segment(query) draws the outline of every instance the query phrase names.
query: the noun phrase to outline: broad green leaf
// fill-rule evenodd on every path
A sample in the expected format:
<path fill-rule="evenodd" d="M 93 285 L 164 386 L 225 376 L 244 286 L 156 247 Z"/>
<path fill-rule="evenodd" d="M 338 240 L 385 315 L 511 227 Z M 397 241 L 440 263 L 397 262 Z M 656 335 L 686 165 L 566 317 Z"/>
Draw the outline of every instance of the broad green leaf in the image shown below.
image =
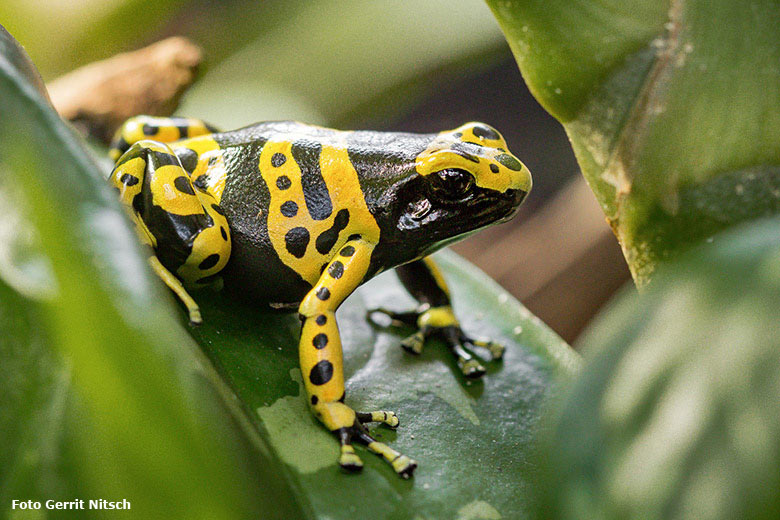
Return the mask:
<path fill-rule="evenodd" d="M 659 273 L 653 284 L 639 297 L 627 294 L 614 303 L 583 340 L 587 364 L 559 407 L 558 419 L 550 426 L 541 458 L 544 469 L 537 517 L 547 519 L 679 519 L 775 519 L 780 517 L 780 369 L 780 218 L 772 217 L 715 236 L 713 242 L 697 248 Z"/>
<path fill-rule="evenodd" d="M 8 62 L 8 66 L 35 89 L 39 95 L 48 101 L 48 93 L 41 77 L 38 71 L 22 47 L 8 32 L 3 26 L 0 26 L 0 53 Z"/>
<path fill-rule="evenodd" d="M 419 461 L 413 480 L 402 481 L 385 462 L 358 447 L 366 466 L 360 476 L 344 474 L 337 466 L 338 444 L 309 412 L 298 365 L 297 341 L 300 325 L 297 316 L 264 314 L 205 291 L 199 293 L 205 322 L 193 333 L 244 404 L 258 430 L 287 467 L 284 476 L 317 518 L 527 518 L 531 477 L 529 457 L 542 403 L 555 381 L 567 378 L 577 367 L 580 359 L 554 334 L 486 276 L 452 254 L 440 254 L 439 259 L 452 286 L 456 309 L 468 331 L 504 342 L 508 348 L 503 364 L 489 364 L 489 371 L 482 381 L 470 383 L 461 376 L 452 356 L 442 344 L 429 344 L 419 358 L 405 353 L 398 343 L 410 330 L 388 332 L 366 320 L 366 310 L 378 306 L 413 309 L 414 303 L 391 272 L 369 282 L 346 301 L 337 315 L 344 345 L 347 383 L 347 403 L 359 410 L 388 409 L 397 412 L 402 425 L 395 431 L 380 426 L 371 430 L 382 440 Z"/>
<path fill-rule="evenodd" d="M 773 0 L 761 0 L 747 3 L 728 0 L 663 1 L 659 0 L 486 0 L 496 15 L 531 90 L 548 111 L 564 124 L 582 169 L 621 244 L 636 282 L 646 283 L 657 265 L 718 231 L 740 222 L 780 211 L 780 64 L 780 4 Z"/>
<path fill-rule="evenodd" d="M 3 217 L 0 221 L 0 278 L 23 294 L 40 297 L 52 293 L 54 283 L 48 259 L 40 251 L 39 238 L 29 220 L 21 212 L 19 206 L 20 188 L 3 175 L 0 179 L 0 207 Z M 0 25 L 0 55 L 7 60 L 6 67 L 14 70 L 21 80 L 43 97 L 49 99 L 45 87 L 36 69 L 16 40 L 11 37 L 4 28 Z"/>
<path fill-rule="evenodd" d="M 233 518 L 255 516 L 268 509 L 283 517 L 299 509 L 288 489 L 269 478 L 277 464 L 230 400 L 229 392 L 192 340 L 184 333 L 145 266 L 144 257 L 113 196 L 75 134 L 59 119 L 30 79 L 29 71 L 17 67 L 27 60 L 5 31 L 0 32 L 0 196 L 4 215 L 12 214 L 30 240 L 21 241 L 16 249 L 24 254 L 4 254 L 0 278 L 0 480 L 0 497 L 7 512 L 12 500 L 70 500 L 75 497 L 130 501 L 134 512 L 143 518 Z M 20 268 L 32 258 L 41 269 Z"/>

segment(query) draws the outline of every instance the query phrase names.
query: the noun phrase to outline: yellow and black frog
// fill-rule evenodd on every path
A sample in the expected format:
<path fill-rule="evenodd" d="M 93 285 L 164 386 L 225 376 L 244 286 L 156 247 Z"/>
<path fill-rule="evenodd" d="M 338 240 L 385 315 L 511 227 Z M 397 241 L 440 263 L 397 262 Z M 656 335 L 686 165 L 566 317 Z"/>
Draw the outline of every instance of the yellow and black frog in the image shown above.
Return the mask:
<path fill-rule="evenodd" d="M 463 332 L 454 316 L 446 283 L 428 254 L 483 227 L 510 219 L 531 188 L 531 177 L 525 166 L 509 152 L 502 136 L 488 125 L 473 122 L 437 135 L 364 131 L 343 132 L 294 122 L 266 122 L 223 133 L 195 119 L 138 117 L 127 121 L 117 133 L 110 152 L 117 164 L 110 177 L 143 242 L 151 246 L 150 266 L 187 307 L 192 324 L 201 323 L 200 309 L 184 287 L 217 286 L 259 306 L 299 312 L 303 324 L 299 346 L 300 364 L 312 412 L 341 442 L 340 466 L 355 471 L 363 466 L 351 443 L 358 442 L 385 459 L 401 477 L 409 478 L 417 462 L 370 437 L 363 423 L 374 421 L 398 427 L 396 414 L 388 411 L 356 412 L 345 403 L 342 349 L 335 313 L 339 306 L 358 286 L 382 271 L 395 268 L 402 283 L 421 304 L 415 311 L 398 313 L 379 308 L 395 322 L 417 327 L 418 331 L 401 343 L 410 353 L 420 353 L 427 337 L 438 336 L 448 344 L 466 378 L 481 377 L 486 370 L 470 350 L 483 347 L 493 360 L 502 358 L 503 346 L 473 339 Z"/>

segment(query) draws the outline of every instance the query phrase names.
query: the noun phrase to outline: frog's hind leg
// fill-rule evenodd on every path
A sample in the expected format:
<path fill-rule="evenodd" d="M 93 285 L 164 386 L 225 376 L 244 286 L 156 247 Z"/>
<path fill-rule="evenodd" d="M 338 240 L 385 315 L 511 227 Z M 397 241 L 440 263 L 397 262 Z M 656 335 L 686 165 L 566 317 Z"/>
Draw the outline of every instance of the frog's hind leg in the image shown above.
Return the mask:
<path fill-rule="evenodd" d="M 415 327 L 418 331 L 401 341 L 401 347 L 413 354 L 421 354 L 426 339 L 433 336 L 439 337 L 445 342 L 456 357 L 458 366 L 465 377 L 472 378 L 481 377 L 487 371 L 479 359 L 472 352 L 471 348 L 480 348 L 486 350 L 492 360 L 499 360 L 503 357 L 504 349 L 502 345 L 488 340 L 472 338 L 463 332 L 451 306 L 449 290 L 438 268 L 430 257 L 398 267 L 396 271 L 402 283 L 410 293 L 421 304 L 416 311 L 396 312 L 382 308 L 369 311 L 385 314 L 390 317 L 394 325 Z"/>
<path fill-rule="evenodd" d="M 193 325 L 199 325 L 202 321 L 201 313 L 198 305 L 186 290 L 180 280 L 174 276 L 171 272 L 167 270 L 155 255 L 149 256 L 149 263 L 153 270 L 158 276 L 177 296 L 187 309 L 190 323 Z"/>
<path fill-rule="evenodd" d="M 218 131 L 215 127 L 198 119 L 175 117 L 136 116 L 125 121 L 116 133 L 109 148 L 109 157 L 116 162 L 132 145 L 141 140 L 152 140 L 164 143 L 170 143 L 182 139 L 213 133 Z"/>
<path fill-rule="evenodd" d="M 174 291 L 187 308 L 192 324 L 201 323 L 199 308 L 180 281 L 204 285 L 211 282 L 228 261 L 231 249 L 228 223 L 214 197 L 209 193 L 194 189 L 188 173 L 182 166 L 180 160 L 166 144 L 148 140 L 143 140 L 136 143 L 120 157 L 108 181 L 119 191 L 120 200 L 128 212 L 142 241 L 154 249 L 149 264 L 167 286 Z"/>
<path fill-rule="evenodd" d="M 352 471 L 360 470 L 363 464 L 352 446 L 353 441 L 364 445 L 371 451 L 383 457 L 399 475 L 405 478 L 410 477 L 416 467 L 415 461 L 372 438 L 364 426 L 365 422 L 381 422 L 396 428 L 399 422 L 397 416 L 390 411 L 356 412 L 344 403 L 345 393 L 341 341 L 334 313 L 343 300 L 360 284 L 368 271 L 373 245 L 361 239 L 348 241 L 341 249 L 339 254 L 330 262 L 319 280 L 304 299 L 299 309 L 303 323 L 299 349 L 301 369 L 311 408 L 315 415 L 339 440 L 341 444 L 339 463 L 345 470 Z"/>

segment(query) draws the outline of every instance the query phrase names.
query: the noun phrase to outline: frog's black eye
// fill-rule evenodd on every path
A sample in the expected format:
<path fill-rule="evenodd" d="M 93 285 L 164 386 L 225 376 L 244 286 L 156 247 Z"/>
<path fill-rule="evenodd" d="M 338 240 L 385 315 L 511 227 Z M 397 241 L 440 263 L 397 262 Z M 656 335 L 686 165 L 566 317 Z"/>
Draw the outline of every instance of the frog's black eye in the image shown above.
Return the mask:
<path fill-rule="evenodd" d="M 457 198 L 462 197 L 470 191 L 474 184 L 474 177 L 468 171 L 460 169 L 444 169 L 435 173 L 434 188 L 437 192 L 441 192 L 449 198 Z"/>

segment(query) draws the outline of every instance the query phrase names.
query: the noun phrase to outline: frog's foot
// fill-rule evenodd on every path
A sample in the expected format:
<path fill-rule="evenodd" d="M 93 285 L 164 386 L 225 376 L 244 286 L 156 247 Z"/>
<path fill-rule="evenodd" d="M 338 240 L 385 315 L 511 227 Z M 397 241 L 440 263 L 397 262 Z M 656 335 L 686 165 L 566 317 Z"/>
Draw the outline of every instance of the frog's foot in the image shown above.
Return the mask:
<path fill-rule="evenodd" d="M 202 324 L 203 322 L 202 316 L 199 308 L 196 304 L 196 306 L 192 308 L 188 308 L 189 322 L 189 326 L 196 327 Z"/>
<path fill-rule="evenodd" d="M 472 378 L 479 378 L 486 372 L 485 367 L 470 349 L 479 348 L 486 350 L 491 360 L 502 360 L 505 348 L 503 345 L 488 340 L 472 338 L 463 332 L 450 306 L 443 306 L 437 307 L 423 306 L 416 311 L 398 313 L 382 308 L 371 310 L 369 314 L 378 313 L 388 315 L 393 326 L 411 326 L 419 329 L 415 333 L 402 340 L 401 345 L 405 350 L 413 354 L 420 354 L 427 339 L 434 336 L 440 338 L 445 342 L 456 357 L 458 366 L 465 377 Z"/>
<path fill-rule="evenodd" d="M 339 440 L 341 445 L 339 464 L 344 470 L 351 472 L 361 471 L 363 463 L 354 450 L 353 441 L 365 446 L 372 452 L 382 457 L 393 469 L 400 476 L 405 479 L 410 478 L 417 466 L 416 461 L 402 454 L 383 443 L 376 440 L 369 434 L 363 423 L 370 422 L 381 422 L 393 427 L 397 427 L 399 422 L 395 413 L 387 411 L 363 412 L 354 412 L 348 407 L 341 403 L 329 403 L 324 405 L 314 406 L 315 412 L 321 412 L 317 416 L 326 426 L 330 427 Z M 335 422 L 343 421 L 349 416 L 353 417 L 351 425 L 333 428 Z"/>
<path fill-rule="evenodd" d="M 340 466 L 349 471 L 353 471 L 362 469 L 362 463 L 355 453 L 349 441 L 353 440 L 364 445 L 372 452 L 382 457 L 393 469 L 398 475 L 405 479 L 410 478 L 417 466 L 417 462 L 393 449 L 387 445 L 374 439 L 367 431 L 361 420 L 361 416 L 374 416 L 374 414 L 380 414 L 384 412 L 374 412 L 366 414 L 357 413 L 358 417 L 352 427 L 339 430 L 337 434 L 342 444 L 342 452 L 339 461 Z M 396 426 L 399 420 L 392 414 Z M 382 422 L 386 422 L 383 418 Z"/>
<path fill-rule="evenodd" d="M 200 308 L 184 287 L 180 280 L 164 267 L 156 256 L 150 256 L 149 261 L 150 265 L 155 272 L 161 279 L 178 297 L 185 306 L 187 310 L 189 318 L 189 323 L 191 327 L 199 326 L 203 322 Z"/>

